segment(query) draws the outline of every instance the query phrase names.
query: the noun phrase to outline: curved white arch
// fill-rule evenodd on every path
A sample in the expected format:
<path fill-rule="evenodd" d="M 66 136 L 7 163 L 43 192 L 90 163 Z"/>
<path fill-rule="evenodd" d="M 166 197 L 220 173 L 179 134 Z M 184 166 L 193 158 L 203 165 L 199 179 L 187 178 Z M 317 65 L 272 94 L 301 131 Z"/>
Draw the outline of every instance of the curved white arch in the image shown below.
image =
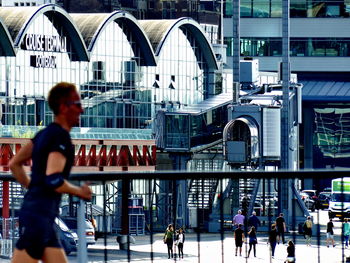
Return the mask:
<path fill-rule="evenodd" d="M 14 45 L 10 34 L 6 26 L 1 18 L 0 19 L 0 45 L 1 49 L 0 56 L 15 56 L 16 53 L 15 52 Z"/>
<path fill-rule="evenodd" d="M 155 50 L 155 56 L 159 56 L 161 52 L 163 47 L 169 39 L 169 35 L 171 35 L 176 29 L 180 28 L 185 28 L 189 30 L 194 38 L 196 39 L 199 46 L 207 63 L 209 68 L 214 69 L 218 69 L 218 66 L 214 51 L 211 45 L 209 40 L 208 40 L 204 31 L 200 25 L 196 21 L 191 18 L 179 18 L 181 19 L 174 20 L 171 26 L 164 33 Z"/>
<path fill-rule="evenodd" d="M 89 55 L 86 47 L 82 37 L 77 27 L 74 22 L 66 11 L 62 8 L 54 4 L 47 4 L 37 7 L 27 7 L 23 8 L 15 7 L 6 7 L 0 8 L 0 16 L 4 21 L 12 37 L 14 49 L 19 49 L 20 45 L 23 40 L 28 29 L 35 19 L 42 14 L 46 15 L 49 19 L 53 18 L 57 18 L 57 19 L 66 32 L 66 36 L 70 41 L 72 45 L 75 52 L 76 56 L 69 58 L 73 61 L 89 61 Z M 17 20 L 13 19 L 13 17 L 17 17 Z"/>
<path fill-rule="evenodd" d="M 146 34 L 136 19 L 130 14 L 124 11 L 116 11 L 110 14 L 73 14 L 72 17 L 76 22 L 81 31 L 86 44 L 88 48 L 89 52 L 92 52 L 96 45 L 96 43 L 99 37 L 109 24 L 113 22 L 120 23 L 124 23 L 128 26 L 122 27 L 124 31 L 128 29 L 136 40 L 133 45 L 131 44 L 133 50 L 136 55 L 136 48 L 140 48 L 143 60 L 141 60 L 142 66 L 156 66 L 156 59 L 149 40 Z"/>

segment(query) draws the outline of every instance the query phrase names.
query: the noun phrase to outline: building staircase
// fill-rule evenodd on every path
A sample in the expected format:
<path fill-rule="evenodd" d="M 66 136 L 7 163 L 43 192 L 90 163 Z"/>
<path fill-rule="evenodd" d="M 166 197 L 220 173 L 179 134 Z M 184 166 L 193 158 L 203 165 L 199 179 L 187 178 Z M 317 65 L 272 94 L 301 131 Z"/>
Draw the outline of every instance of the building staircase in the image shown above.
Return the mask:
<path fill-rule="evenodd" d="M 193 179 L 189 181 L 188 196 L 188 208 L 192 208 L 211 209 L 214 198 L 219 180 L 217 179 Z"/>

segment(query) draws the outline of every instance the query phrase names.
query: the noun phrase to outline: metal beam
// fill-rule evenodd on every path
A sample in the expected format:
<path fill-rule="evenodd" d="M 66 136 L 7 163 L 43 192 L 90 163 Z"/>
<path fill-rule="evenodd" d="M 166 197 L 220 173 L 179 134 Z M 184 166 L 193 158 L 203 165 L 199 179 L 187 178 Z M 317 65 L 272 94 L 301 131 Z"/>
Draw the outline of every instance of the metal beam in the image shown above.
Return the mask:
<path fill-rule="evenodd" d="M 233 59 L 233 63 L 232 67 L 233 71 L 233 81 L 237 83 L 240 83 L 240 0 L 233 0 L 232 3 L 233 12 L 232 16 L 233 30 L 233 45 L 232 49 L 233 55 L 232 53 Z"/>
<path fill-rule="evenodd" d="M 283 101 L 282 114 L 281 125 L 282 123 L 281 132 L 281 168 L 286 169 L 290 168 L 289 153 L 289 133 L 290 129 L 289 127 L 290 123 L 289 116 L 289 98 L 290 76 L 290 58 L 289 54 L 290 46 L 290 17 L 289 19 L 290 1 L 288 0 L 283 0 L 282 3 L 282 81 Z"/>

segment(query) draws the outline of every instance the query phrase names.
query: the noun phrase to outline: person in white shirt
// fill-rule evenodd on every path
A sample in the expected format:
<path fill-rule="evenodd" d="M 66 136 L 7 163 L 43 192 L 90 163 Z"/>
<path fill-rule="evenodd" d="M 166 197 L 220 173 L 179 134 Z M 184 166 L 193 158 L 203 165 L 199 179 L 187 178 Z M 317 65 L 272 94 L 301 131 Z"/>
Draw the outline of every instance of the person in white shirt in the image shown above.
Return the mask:
<path fill-rule="evenodd" d="M 179 258 L 183 258 L 183 245 L 185 241 L 185 235 L 182 228 L 180 228 L 177 237 L 178 252 Z"/>
<path fill-rule="evenodd" d="M 239 224 L 243 225 L 242 226 L 246 225 L 244 223 L 245 217 L 246 216 L 242 215 L 242 211 L 240 210 L 238 210 L 238 214 L 237 214 L 234 216 L 232 222 L 233 220 L 233 225 L 237 227 L 238 227 Z"/>

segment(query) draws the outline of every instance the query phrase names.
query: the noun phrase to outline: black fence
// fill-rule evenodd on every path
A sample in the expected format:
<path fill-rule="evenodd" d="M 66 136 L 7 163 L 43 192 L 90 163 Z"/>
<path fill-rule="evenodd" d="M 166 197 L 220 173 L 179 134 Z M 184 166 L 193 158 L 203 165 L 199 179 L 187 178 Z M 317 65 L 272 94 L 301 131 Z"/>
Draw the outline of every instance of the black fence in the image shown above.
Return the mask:
<path fill-rule="evenodd" d="M 228 172 L 188 172 L 184 171 L 170 172 L 127 172 L 75 173 L 69 178 L 73 182 L 90 181 L 97 192 L 93 202 L 99 202 L 102 209 L 97 219 L 99 239 L 87 249 L 79 248 L 77 253 L 72 252 L 69 258 L 70 262 L 88 262 L 92 257 L 94 262 L 130 262 L 134 261 L 159 262 L 170 259 L 175 261 L 182 260 L 179 256 L 179 247 L 175 232 L 173 243 L 165 244 L 163 239 L 166 227 L 171 224 L 177 232 L 182 227 L 186 238 L 183 246 L 184 258 L 188 262 L 269 262 L 294 262 L 348 262 L 349 256 L 346 241 L 349 233 L 344 230 L 348 208 L 350 213 L 350 198 L 348 207 L 347 200 L 347 181 L 348 171 L 322 171 Z M 337 178 L 341 178 L 339 203 L 337 211 L 329 212 L 326 203 L 324 207 L 310 196 L 310 200 L 315 202 L 310 206 L 300 194 L 299 189 L 305 180 L 311 179 L 315 182 L 324 181 L 330 182 Z M 245 238 L 241 255 L 234 234 L 237 227 L 234 217 L 239 209 L 245 216 L 242 228 Z M 287 229 L 276 229 L 280 232 L 284 232 L 284 239 L 279 232 L 274 256 L 271 249 L 274 245 L 274 239 L 270 229 L 282 212 Z M 250 230 L 253 224 L 248 220 L 254 211 L 260 221 L 257 231 L 257 245 Z M 14 194 L 10 192 L 10 214 L 14 217 L 12 203 L 18 207 Z M 309 215 L 312 223 L 312 233 L 308 233 L 304 223 Z M 288 243 L 295 245 L 295 257 L 288 257 Z M 0 177 L 1 181 L 14 181 L 10 174 L 2 173 Z M 8 241 L 2 241 L 8 247 L 5 253 L 2 248 L 0 255 L 10 257 Z M 329 217 L 333 217 L 333 233 L 328 229 L 331 225 Z M 83 215 L 89 219 L 93 217 L 92 213 Z M 256 257 L 254 257 L 254 247 L 256 247 Z M 16 223 L 11 223 L 9 229 Z M 168 251 L 168 247 L 174 249 Z"/>

